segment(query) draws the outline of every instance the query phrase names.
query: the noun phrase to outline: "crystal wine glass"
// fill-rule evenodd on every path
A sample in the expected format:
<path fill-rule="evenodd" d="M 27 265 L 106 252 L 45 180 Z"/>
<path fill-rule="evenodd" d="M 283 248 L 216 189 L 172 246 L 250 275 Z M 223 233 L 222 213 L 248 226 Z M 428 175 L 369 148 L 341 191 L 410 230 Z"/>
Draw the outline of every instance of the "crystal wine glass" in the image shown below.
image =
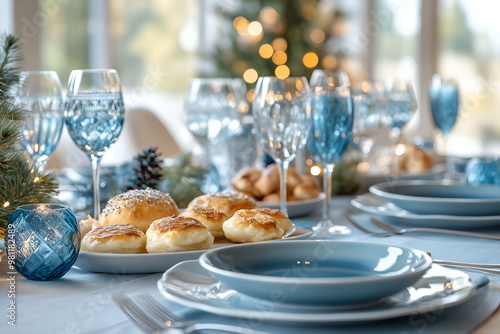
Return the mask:
<path fill-rule="evenodd" d="M 64 123 L 63 99 L 61 85 L 59 78 L 56 72 L 52 71 L 24 71 L 20 73 L 20 82 L 17 90 L 16 97 L 17 101 L 22 108 L 26 110 L 25 126 L 22 130 L 21 140 L 21 144 L 26 151 L 30 156 L 38 171 L 43 171 L 46 165 L 49 156 L 54 150 L 60 139 Z"/>
<path fill-rule="evenodd" d="M 309 85 L 305 77 L 290 77 L 283 79 L 275 77 L 260 77 L 256 85 L 252 107 L 255 135 L 262 149 L 273 158 L 279 168 L 280 184 L 280 209 L 287 217 L 287 173 L 289 165 L 296 155 L 297 151 L 303 147 L 309 134 L 311 123 L 311 97 Z"/>
<path fill-rule="evenodd" d="M 435 125 L 442 131 L 444 142 L 446 143 L 450 132 L 457 120 L 459 109 L 459 92 L 457 83 L 451 79 L 443 79 L 440 75 L 436 74 L 432 77 L 429 87 L 429 95 L 433 120 Z M 446 160 L 445 179 L 450 179 L 449 159 L 447 157 Z"/>
<path fill-rule="evenodd" d="M 222 187 L 228 187 L 232 176 L 229 164 L 230 153 L 228 147 L 224 142 L 233 135 L 237 134 L 240 129 L 240 116 L 239 109 L 241 106 L 241 102 L 245 95 L 240 92 L 242 87 L 240 82 L 234 79 L 228 78 L 193 78 L 190 83 L 185 94 L 185 102 L 186 124 L 189 130 L 204 149 L 206 156 L 206 162 L 211 162 L 216 168 L 219 175 Z"/>
<path fill-rule="evenodd" d="M 326 195 L 323 205 L 321 221 L 312 229 L 315 231 L 311 237 L 317 239 L 329 239 L 336 235 L 346 235 L 352 232 L 346 225 L 334 224 L 330 218 L 330 204 L 332 188 L 332 172 L 336 162 L 340 160 L 349 142 L 353 125 L 354 111 L 353 100 L 350 93 L 350 88 L 347 82 L 342 81 L 345 72 L 338 70 L 334 72 L 322 70 L 315 70 L 311 77 L 310 83 L 313 94 L 312 113 L 312 123 L 311 134 L 308 139 L 307 144 L 308 149 L 323 166 L 323 188 Z"/>
<path fill-rule="evenodd" d="M 99 167 L 102 157 L 117 140 L 123 127 L 125 110 L 119 76 L 115 69 L 85 69 L 83 70 L 73 70 L 70 75 L 68 83 L 68 90 L 65 103 L 65 121 L 70 136 L 77 146 L 89 156 L 92 165 L 94 200 L 94 219 L 98 220 L 100 212 L 99 183 Z"/>
<path fill-rule="evenodd" d="M 417 108 L 417 102 L 413 85 L 411 81 L 400 79 L 389 79 L 385 81 L 386 90 L 387 104 L 389 115 L 389 120 L 391 128 L 390 137 L 394 144 L 398 144 L 401 139 L 401 129 L 409 120 Z"/>
<path fill-rule="evenodd" d="M 357 137 L 359 146 L 363 155 L 363 162 L 372 149 L 374 141 L 374 137 L 381 133 L 385 129 L 386 107 L 386 100 L 383 82 L 377 81 L 368 81 L 364 80 L 356 83 L 351 86 L 351 94 L 353 98 L 354 106 L 354 114 L 353 137 Z"/>

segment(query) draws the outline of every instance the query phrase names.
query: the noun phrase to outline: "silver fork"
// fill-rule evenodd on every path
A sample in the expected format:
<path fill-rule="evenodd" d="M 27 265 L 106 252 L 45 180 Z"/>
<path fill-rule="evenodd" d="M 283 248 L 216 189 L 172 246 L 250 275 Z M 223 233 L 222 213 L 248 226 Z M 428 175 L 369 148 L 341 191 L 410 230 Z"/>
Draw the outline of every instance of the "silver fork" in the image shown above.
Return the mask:
<path fill-rule="evenodd" d="M 396 234 L 400 235 L 405 233 L 420 232 L 425 232 L 445 234 L 449 234 L 482 238 L 492 239 L 496 240 L 500 240 L 500 235 L 496 234 L 483 233 L 475 232 L 461 231 L 444 229 L 434 228 L 416 228 L 398 229 L 378 219 L 372 217 L 370 220 L 376 225 L 386 231 Z"/>
<path fill-rule="evenodd" d="M 349 214 L 345 213 L 344 216 L 352 225 L 363 232 L 374 236 L 381 237 L 388 237 L 394 235 L 394 233 L 386 232 L 377 232 L 369 230 L 364 227 L 356 222 Z"/>
<path fill-rule="evenodd" d="M 249 334 L 270 334 L 265 332 L 225 324 L 188 322 L 178 317 L 167 310 L 151 296 L 147 294 L 142 294 L 134 296 L 134 300 L 129 296 L 125 294 L 116 294 L 112 296 L 114 301 L 131 321 L 135 325 L 145 333 L 187 334 L 203 330 L 218 330 L 223 332 Z"/>
<path fill-rule="evenodd" d="M 500 270 L 495 270 L 500 267 L 500 265 L 492 264 L 485 264 L 469 263 L 449 261 L 441 260 L 433 258 L 430 253 L 427 254 L 431 257 L 434 263 L 444 266 L 454 267 L 457 268 L 474 270 L 490 274 L 500 274 Z M 395 235 L 395 233 L 387 232 L 376 232 L 368 229 L 356 222 L 350 215 L 346 213 L 344 215 L 347 220 L 354 226 L 363 232 L 374 236 L 381 237 L 386 237 L 390 236 Z"/>

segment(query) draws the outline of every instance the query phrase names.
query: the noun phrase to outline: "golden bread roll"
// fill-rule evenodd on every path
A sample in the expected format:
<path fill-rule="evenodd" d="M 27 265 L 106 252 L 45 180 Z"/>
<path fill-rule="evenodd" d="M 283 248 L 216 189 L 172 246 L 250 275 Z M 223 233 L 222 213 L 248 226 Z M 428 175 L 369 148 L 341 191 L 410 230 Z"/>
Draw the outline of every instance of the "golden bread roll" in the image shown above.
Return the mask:
<path fill-rule="evenodd" d="M 81 250 L 90 252 L 109 253 L 118 253 L 127 254 L 144 253 L 146 244 L 146 235 L 137 226 L 128 224 L 118 224 L 116 225 L 100 226 L 89 231 L 82 240 L 81 245 Z"/>
<path fill-rule="evenodd" d="M 199 196 L 195 198 L 188 204 L 188 208 L 196 206 L 205 206 L 215 208 L 223 212 L 230 218 L 237 211 L 241 209 L 252 209 L 256 207 L 256 203 L 254 199 L 242 193 L 235 191 L 225 191 L 210 194 L 206 194 Z"/>
<path fill-rule="evenodd" d="M 262 202 L 267 203 L 279 203 L 280 201 L 280 195 L 277 191 L 276 193 L 272 193 L 265 196 L 261 199 Z"/>
<path fill-rule="evenodd" d="M 279 190 L 280 184 L 278 165 L 274 164 L 270 164 L 263 170 L 259 179 L 255 182 L 254 186 L 257 191 L 264 196 Z"/>
<path fill-rule="evenodd" d="M 96 220 L 93 218 L 89 217 L 88 219 L 80 220 L 78 223 L 80 230 L 81 238 L 82 238 L 92 229 L 97 227 L 96 224 Z"/>
<path fill-rule="evenodd" d="M 277 220 L 270 216 L 253 210 L 238 210 L 233 216 L 224 222 L 223 227 L 224 233 L 227 239 L 234 242 L 241 243 L 257 242 L 282 238 L 284 232 L 282 228 L 280 228 Z"/>
<path fill-rule="evenodd" d="M 429 169 L 433 168 L 434 162 L 432 156 L 428 154 L 422 149 L 415 145 L 407 145 L 404 154 L 400 158 L 400 169 L 407 172 L 412 173 L 420 173 Z"/>
<path fill-rule="evenodd" d="M 320 192 L 320 191 L 317 187 L 307 184 L 298 184 L 293 190 L 293 196 L 299 200 L 305 200 L 315 198 L 319 196 Z"/>
<path fill-rule="evenodd" d="M 205 226 L 199 221 L 191 217 L 169 216 L 154 221 L 146 233 L 147 242 L 146 249 L 148 253 L 161 253 L 182 251 L 201 250 L 210 248 L 213 244 L 214 238 Z"/>
<path fill-rule="evenodd" d="M 255 188 L 254 184 L 260 177 L 262 173 L 260 170 L 250 167 L 246 167 L 241 170 L 233 177 L 231 181 L 232 187 L 236 190 L 247 194 L 252 197 L 260 197 L 261 195 L 259 191 Z"/>
<path fill-rule="evenodd" d="M 301 180 L 300 184 L 307 185 L 308 185 L 318 188 L 316 189 L 320 189 L 321 188 L 318 180 L 316 176 L 305 174 L 303 175 L 301 175 Z"/>
<path fill-rule="evenodd" d="M 124 193 L 111 198 L 102 212 L 99 222 L 100 226 L 119 224 L 130 224 L 135 225 L 145 232 L 154 220 L 165 217 L 179 214 L 178 208 L 175 202 L 170 195 L 154 189 L 148 188 L 146 189 L 138 189 L 130 190 Z"/>
<path fill-rule="evenodd" d="M 201 222 L 216 239 L 224 237 L 224 233 L 222 228 L 222 224 L 228 219 L 228 216 L 223 212 L 215 208 L 203 206 L 195 206 L 188 208 L 178 216 L 185 217 L 190 217 L 196 219 Z"/>
<path fill-rule="evenodd" d="M 279 223 L 279 227 L 286 233 L 292 230 L 294 227 L 293 223 L 290 220 L 284 213 L 279 210 L 270 208 L 266 208 L 262 207 L 263 208 L 256 208 L 252 210 L 254 211 L 271 216 L 273 218 Z"/>
<path fill-rule="evenodd" d="M 301 183 L 301 177 L 300 175 L 295 168 L 291 167 L 288 169 L 287 176 L 287 190 L 288 192 L 292 192 L 295 187 L 300 183 Z"/>

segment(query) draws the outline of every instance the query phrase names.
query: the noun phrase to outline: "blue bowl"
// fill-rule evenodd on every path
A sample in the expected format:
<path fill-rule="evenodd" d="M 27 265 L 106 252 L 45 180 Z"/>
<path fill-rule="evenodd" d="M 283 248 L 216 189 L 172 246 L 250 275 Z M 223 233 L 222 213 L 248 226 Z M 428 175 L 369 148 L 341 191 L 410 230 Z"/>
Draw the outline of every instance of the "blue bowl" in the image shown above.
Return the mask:
<path fill-rule="evenodd" d="M 481 216 L 500 215 L 500 186 L 496 185 L 482 184 L 475 185 L 459 183 L 452 183 L 437 181 L 394 181 L 374 185 L 369 188 L 370 192 L 388 201 L 405 210 L 418 214 L 432 214 L 466 216 Z"/>
<path fill-rule="evenodd" d="M 201 265 L 216 278 L 229 287 L 245 295 L 278 303 L 342 306 L 367 306 L 400 291 L 416 282 L 432 264 L 431 258 L 422 251 L 395 246 L 372 243 L 348 241 L 318 240 L 298 240 L 296 241 L 243 244 L 214 249 L 203 254 L 199 260 Z"/>

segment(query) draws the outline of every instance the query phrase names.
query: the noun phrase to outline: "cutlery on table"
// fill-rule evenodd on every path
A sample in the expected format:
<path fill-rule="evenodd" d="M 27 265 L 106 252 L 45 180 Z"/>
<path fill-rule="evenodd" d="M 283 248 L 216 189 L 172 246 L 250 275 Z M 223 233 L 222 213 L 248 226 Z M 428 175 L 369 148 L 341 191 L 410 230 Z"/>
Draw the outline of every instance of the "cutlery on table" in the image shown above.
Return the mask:
<path fill-rule="evenodd" d="M 449 261 L 441 260 L 433 258 L 429 252 L 426 253 L 432 258 L 434 264 L 435 263 L 444 266 L 454 267 L 458 268 L 474 270 L 479 271 L 490 274 L 500 274 L 500 269 L 500 265 L 492 264 L 486 264 L 470 263 Z M 396 234 L 391 232 L 376 232 L 368 229 L 356 222 L 350 215 L 346 213 L 344 215 L 347 220 L 355 227 L 367 234 L 379 237 L 387 237 Z M 498 268 L 499 270 L 494 270 Z"/>
<path fill-rule="evenodd" d="M 402 234 L 416 232 L 425 232 L 445 234 L 449 234 L 467 236 L 481 238 L 485 238 L 489 239 L 500 240 L 500 235 L 498 234 L 483 233 L 475 232 L 463 231 L 453 230 L 434 228 L 428 228 L 424 227 L 416 228 L 398 229 L 378 219 L 372 217 L 370 220 L 376 225 L 384 230 L 394 234 L 400 235 Z"/>
<path fill-rule="evenodd" d="M 232 333 L 261 334 L 270 334 L 265 332 L 225 324 L 207 323 L 198 323 L 184 320 L 173 314 L 166 309 L 150 295 L 146 294 L 141 294 L 133 297 L 134 300 L 129 296 L 125 294 L 114 294 L 113 300 L 123 312 L 131 321 L 135 325 L 145 333 L 184 334 L 192 333 L 203 330 L 215 330 Z"/>

